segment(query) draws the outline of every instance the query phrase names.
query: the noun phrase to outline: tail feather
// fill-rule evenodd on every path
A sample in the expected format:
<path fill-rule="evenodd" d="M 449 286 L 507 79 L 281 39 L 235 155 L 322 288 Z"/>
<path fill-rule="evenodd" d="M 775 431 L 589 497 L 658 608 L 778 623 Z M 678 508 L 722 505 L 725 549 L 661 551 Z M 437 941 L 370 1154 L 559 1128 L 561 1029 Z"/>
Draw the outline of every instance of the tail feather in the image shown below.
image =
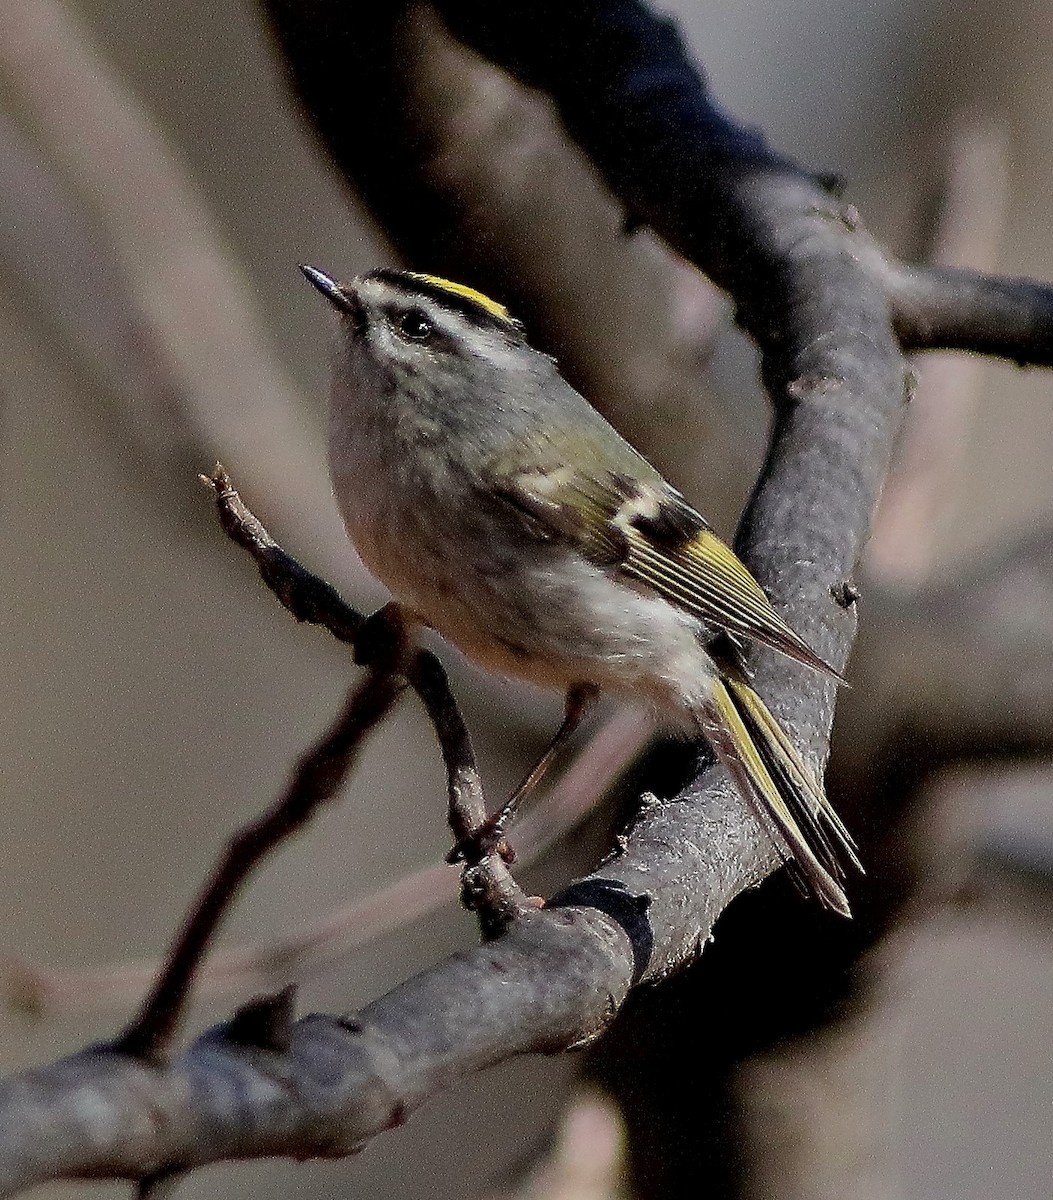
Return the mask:
<path fill-rule="evenodd" d="M 804 788 L 813 801 L 813 806 L 807 809 L 809 818 L 819 818 L 820 828 L 828 827 L 834 843 L 834 849 L 844 855 L 850 865 L 859 872 L 864 871 L 854 839 L 827 798 L 824 790 L 802 759 L 801 755 L 760 697 L 749 684 L 742 680 L 728 679 L 727 686 L 748 728 L 755 722 L 760 728 L 753 736 L 763 746 L 770 740 L 777 744 L 778 758 L 789 767 L 795 786 Z"/>
<path fill-rule="evenodd" d="M 797 883 L 833 910 L 850 917 L 850 910 L 844 890 L 845 864 L 862 871 L 854 842 L 802 758 L 757 693 L 744 679 L 734 677 L 714 680 L 713 692 L 702 719 L 703 731 L 745 798 L 751 803 L 771 832 Z"/>

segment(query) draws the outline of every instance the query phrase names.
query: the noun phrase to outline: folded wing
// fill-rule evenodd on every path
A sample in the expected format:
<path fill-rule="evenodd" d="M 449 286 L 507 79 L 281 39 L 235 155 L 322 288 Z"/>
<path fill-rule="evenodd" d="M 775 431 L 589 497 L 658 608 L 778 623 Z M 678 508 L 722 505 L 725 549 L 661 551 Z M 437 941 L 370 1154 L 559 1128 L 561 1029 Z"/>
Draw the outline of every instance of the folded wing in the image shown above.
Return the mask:
<path fill-rule="evenodd" d="M 644 481 L 603 472 L 595 474 L 563 464 L 494 475 L 495 489 L 537 527 L 539 535 L 566 541 L 595 563 L 645 585 L 714 628 L 742 638 L 754 640 L 825 673 L 838 675 L 782 618 L 744 564 L 681 496 L 658 476 Z"/>

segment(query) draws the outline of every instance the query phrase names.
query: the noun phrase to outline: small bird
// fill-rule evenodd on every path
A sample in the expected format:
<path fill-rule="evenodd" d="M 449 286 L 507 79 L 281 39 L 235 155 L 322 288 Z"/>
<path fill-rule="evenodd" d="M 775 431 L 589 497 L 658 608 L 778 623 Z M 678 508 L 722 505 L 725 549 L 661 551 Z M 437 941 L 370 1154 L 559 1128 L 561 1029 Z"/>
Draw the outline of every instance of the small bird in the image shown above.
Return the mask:
<path fill-rule="evenodd" d="M 432 628 L 483 667 L 564 691 L 567 714 L 553 745 L 494 823 L 498 832 L 601 690 L 649 704 L 662 729 L 704 736 L 774 841 L 798 883 L 831 909 L 848 916 L 844 866 L 859 866 L 853 842 L 809 768 L 750 683 L 740 660 L 740 643 L 755 641 L 819 671 L 836 674 L 781 617 L 745 566 L 691 505 L 561 375 L 554 360 L 527 343 L 522 326 L 504 306 L 470 287 L 425 274 L 379 268 L 345 285 L 306 265 L 301 270 L 340 313 L 329 415 L 329 459 L 334 491 L 350 536 L 366 566 L 390 589 L 410 623 Z"/>

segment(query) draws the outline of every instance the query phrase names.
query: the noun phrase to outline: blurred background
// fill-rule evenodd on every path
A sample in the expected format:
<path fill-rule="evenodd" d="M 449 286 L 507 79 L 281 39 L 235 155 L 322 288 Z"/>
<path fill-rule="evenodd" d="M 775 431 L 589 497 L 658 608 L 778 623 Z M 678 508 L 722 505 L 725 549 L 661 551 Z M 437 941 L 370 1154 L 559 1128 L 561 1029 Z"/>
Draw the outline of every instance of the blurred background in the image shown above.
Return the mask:
<path fill-rule="evenodd" d="M 335 713 L 353 668 L 329 637 L 293 622 L 261 586 L 250 563 L 220 534 L 197 474 L 221 456 L 248 502 L 286 548 L 368 610 L 383 599 L 344 544 L 324 471 L 329 316 L 294 266 L 312 262 L 341 278 L 399 258 L 383 229 L 350 194 L 306 127 L 256 6 L 105 0 L 17 0 L 0 6 L 0 554 L 5 565 L 0 646 L 0 922 L 6 1004 L 0 1014 L 0 1065 L 5 1074 L 114 1032 L 136 1001 L 64 975 L 159 955 L 227 833 L 277 795 L 295 758 Z M 1005 272 L 1053 278 L 1053 6 L 1037 3 L 689 3 L 662 5 L 677 16 L 724 106 L 806 165 L 843 174 L 870 228 L 899 253 L 950 253 Z M 751 1066 L 743 1085 L 779 1089 L 788 1069 L 802 1110 L 836 1115 L 865 1109 L 870 1165 L 858 1189 L 784 1193 L 1048 1200 L 1053 1176 L 1053 943 L 1048 868 L 1053 859 L 1053 770 L 1033 761 L 945 778 L 936 785 L 967 860 L 1025 844 L 1035 872 L 965 872 L 971 903 L 930 904 L 880 949 L 872 1004 L 848 1050 L 823 1050 L 823 1066 L 803 1075 L 777 1057 Z M 600 403 L 729 534 L 763 455 L 768 417 L 750 353 L 719 303 L 644 238 L 632 267 L 671 303 L 656 314 L 646 289 L 627 293 L 568 279 L 562 311 L 535 310 L 545 337 Z M 576 1058 L 522 1060 L 458 1087 L 348 1164 L 247 1164 L 198 1172 L 180 1186 L 183 1196 L 426 1196 L 618 1194 L 618 1123 L 606 1107 L 578 1092 Z M 1040 372 L 929 360 L 921 376 L 943 415 L 940 489 L 911 508 L 910 478 L 895 492 L 874 547 L 874 585 L 900 596 L 958 573 L 1009 538 L 1053 527 L 1053 379 Z M 327 913 L 443 856 L 447 846 L 441 766 L 428 724 L 408 701 L 371 742 L 342 803 L 261 871 L 222 934 L 231 947 L 297 935 Z M 302 1009 L 352 1010 L 476 936 L 472 920 L 455 906 L 451 898 L 436 910 L 313 971 L 302 985 Z M 457 687 L 480 748 L 491 797 L 509 788 L 555 726 L 558 703 L 455 667 Z M 589 829 L 567 836 L 526 878 L 541 892 L 588 868 L 603 846 Z M 652 345 L 657 321 L 674 371 L 643 360 L 605 395 L 604 354 L 624 333 L 631 346 Z M 199 1026 L 228 1013 L 238 991 L 199 1003 Z M 461 132 L 484 143 L 490 125 L 468 105 Z M 523 1181 L 556 1136 L 548 1173 Z M 785 1194 L 760 1171 L 752 1195 Z M 709 432 L 705 451 L 695 455 L 695 428 Z M 575 1176 L 574 1147 L 593 1168 Z M 552 191 L 578 184 L 554 172 Z M 847 1073 L 853 1101 L 837 1103 Z"/>

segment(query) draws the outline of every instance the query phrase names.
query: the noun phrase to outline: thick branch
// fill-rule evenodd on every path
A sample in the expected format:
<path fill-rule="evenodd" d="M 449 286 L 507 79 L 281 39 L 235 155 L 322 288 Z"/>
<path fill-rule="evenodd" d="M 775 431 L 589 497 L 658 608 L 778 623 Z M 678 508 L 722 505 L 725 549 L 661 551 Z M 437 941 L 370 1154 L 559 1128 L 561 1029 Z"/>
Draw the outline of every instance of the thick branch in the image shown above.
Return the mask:
<path fill-rule="evenodd" d="M 854 665 L 868 685 L 845 696 L 840 717 L 848 734 L 840 748 L 837 765 L 848 787 L 856 789 L 874 783 L 875 756 L 885 758 L 889 745 L 906 743 L 922 747 L 921 764 L 928 773 L 953 760 L 995 756 L 1049 755 L 1053 747 L 1053 530 L 1048 526 L 984 557 L 980 562 L 948 579 L 906 594 L 873 592 L 869 597 L 867 627 L 858 644 Z M 902 770 L 894 759 L 884 769 Z"/>
<path fill-rule="evenodd" d="M 894 314 L 895 328 L 905 350 L 959 349 L 1004 358 L 1023 366 L 1053 366 L 1053 285 L 1027 279 L 988 275 L 963 269 L 886 264 L 888 293 Z"/>

